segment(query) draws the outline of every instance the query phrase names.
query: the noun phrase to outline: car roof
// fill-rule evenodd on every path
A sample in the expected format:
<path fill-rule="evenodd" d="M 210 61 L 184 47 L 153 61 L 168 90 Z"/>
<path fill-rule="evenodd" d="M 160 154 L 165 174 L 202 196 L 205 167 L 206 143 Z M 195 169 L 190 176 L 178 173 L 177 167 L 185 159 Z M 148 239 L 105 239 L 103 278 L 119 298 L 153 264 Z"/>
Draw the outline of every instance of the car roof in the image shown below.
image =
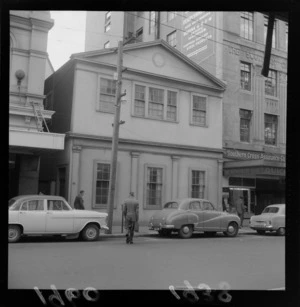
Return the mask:
<path fill-rule="evenodd" d="M 286 205 L 284 204 L 273 204 L 271 205 L 266 206 L 268 207 L 282 207 Z"/>
<path fill-rule="evenodd" d="M 61 199 L 66 200 L 63 197 L 55 195 L 51 195 L 35 194 L 32 194 L 28 195 L 21 195 L 11 198 L 17 200 L 21 199 L 25 199 L 24 200 L 33 198 L 38 199 L 52 199 L 63 200 Z"/>

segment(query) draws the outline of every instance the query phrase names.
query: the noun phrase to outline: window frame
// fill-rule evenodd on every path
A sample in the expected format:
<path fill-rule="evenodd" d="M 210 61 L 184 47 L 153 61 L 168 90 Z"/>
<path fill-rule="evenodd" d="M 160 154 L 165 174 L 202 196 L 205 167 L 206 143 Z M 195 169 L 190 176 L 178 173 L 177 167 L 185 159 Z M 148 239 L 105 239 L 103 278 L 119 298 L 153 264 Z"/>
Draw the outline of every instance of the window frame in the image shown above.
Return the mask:
<path fill-rule="evenodd" d="M 101 79 L 112 81 L 116 84 L 117 81 L 112 78 L 111 76 L 103 75 L 99 75 L 98 79 L 98 83 L 97 98 L 96 111 L 102 112 L 105 113 L 114 114 L 115 112 L 115 106 L 114 108 L 116 93 L 116 88 L 115 91 L 115 95 L 114 95 L 107 93 L 101 93 L 101 88 L 102 84 Z M 103 106 L 101 103 L 101 95 L 105 95 L 109 96 L 114 97 L 113 106 L 114 110 L 113 111 L 103 108 Z"/>
<path fill-rule="evenodd" d="M 203 168 L 195 167 L 189 167 L 188 172 L 188 194 L 190 198 L 196 198 L 203 199 L 207 199 L 208 181 L 208 170 Z M 205 173 L 204 174 L 204 186 L 203 197 L 193 197 L 192 194 L 192 173 L 193 171 L 197 171 Z"/>
<path fill-rule="evenodd" d="M 111 11 L 107 11 L 105 14 L 104 27 L 104 33 L 108 32 L 111 28 Z M 109 18 L 108 16 L 109 14 Z"/>
<path fill-rule="evenodd" d="M 249 143 L 250 143 L 251 137 L 251 127 L 252 113 L 254 113 L 250 110 L 244 109 L 239 109 L 240 123 L 240 142 Z M 241 131 L 242 129 L 241 125 L 242 123 L 242 119 L 244 120 L 248 120 L 248 125 L 249 123 L 248 130 L 248 140 L 242 140 L 242 135 Z M 242 116 L 242 113 L 240 113 L 245 111 L 248 112 L 249 116 L 249 118 Z"/>
<path fill-rule="evenodd" d="M 160 210 L 164 207 L 166 196 L 165 198 L 166 188 L 166 177 L 167 175 L 166 170 L 166 166 L 161 164 L 153 164 L 149 163 L 145 164 L 144 165 L 144 195 L 143 200 L 144 198 L 143 205 L 143 209 L 146 210 Z M 161 182 L 162 186 L 161 191 L 161 204 L 157 205 L 148 205 L 147 193 L 148 181 L 148 168 L 157 168 L 162 169 L 162 178 Z"/>
<path fill-rule="evenodd" d="M 278 71 L 273 69 L 269 69 L 268 76 L 269 77 L 263 77 L 265 78 L 264 87 L 264 92 L 265 96 L 266 96 L 274 98 L 274 97 L 277 98 L 278 96 Z M 275 80 L 275 94 L 273 95 L 267 92 L 266 82 L 270 82 L 269 81 Z M 275 78 L 272 78 L 272 76 L 270 76 L 271 72 L 274 72 L 275 76 Z"/>
<path fill-rule="evenodd" d="M 178 89 L 167 87 L 161 86 L 154 84 L 148 84 L 140 82 L 133 82 L 132 91 L 133 102 L 131 110 L 131 116 L 141 118 L 160 121 L 166 121 L 172 123 L 178 123 L 179 121 L 179 95 L 180 91 Z M 158 89 L 164 91 L 163 96 L 163 117 L 161 118 L 156 117 L 149 114 L 149 94 L 150 88 Z M 144 116 L 139 115 L 135 113 L 135 99 L 136 101 L 135 90 L 136 86 L 140 86 L 145 88 L 145 111 Z M 176 119 L 175 121 L 167 117 L 168 112 L 168 92 L 175 92 L 176 94 Z"/>
<path fill-rule="evenodd" d="M 240 61 L 240 74 L 241 88 L 243 91 L 250 92 L 252 91 L 252 67 L 251 63 L 246 62 L 242 61 Z M 242 82 L 247 83 L 243 80 L 243 76 L 242 72 L 246 73 L 244 74 L 248 73 L 249 77 L 249 89 L 244 86 L 243 88 L 242 83 Z M 249 68 L 249 72 L 245 70 L 243 70 L 242 65 L 250 67 Z"/>
<path fill-rule="evenodd" d="M 248 11 L 243 11 L 240 16 L 240 37 L 249 41 L 254 41 L 254 12 Z M 250 18 L 250 13 L 252 17 L 252 19 L 250 19 Z M 246 30 L 247 27 L 247 31 Z M 247 36 L 246 34 L 247 33 Z"/>
<path fill-rule="evenodd" d="M 209 114 L 208 105 L 209 107 L 208 101 L 208 97 L 210 96 L 198 93 L 192 92 L 190 98 L 190 125 L 204 128 L 208 128 L 209 124 Z M 194 122 L 193 118 L 194 102 L 193 97 L 195 96 L 203 97 L 206 99 L 205 104 L 206 105 L 205 112 L 205 124 L 198 123 Z"/>
<path fill-rule="evenodd" d="M 278 121 L 278 115 L 266 113 L 264 113 L 264 144 L 268 146 L 277 146 L 278 140 Z M 274 144 L 272 143 L 268 143 L 267 140 L 270 139 L 274 139 L 272 138 L 266 138 L 266 129 L 267 129 L 266 125 L 267 123 L 271 124 L 275 123 L 274 136 L 275 134 L 274 140 Z M 266 122 L 267 117 L 274 117 L 272 118 L 277 120 L 273 122 L 271 121 Z M 273 134 L 273 130 L 272 128 L 271 134 Z"/>

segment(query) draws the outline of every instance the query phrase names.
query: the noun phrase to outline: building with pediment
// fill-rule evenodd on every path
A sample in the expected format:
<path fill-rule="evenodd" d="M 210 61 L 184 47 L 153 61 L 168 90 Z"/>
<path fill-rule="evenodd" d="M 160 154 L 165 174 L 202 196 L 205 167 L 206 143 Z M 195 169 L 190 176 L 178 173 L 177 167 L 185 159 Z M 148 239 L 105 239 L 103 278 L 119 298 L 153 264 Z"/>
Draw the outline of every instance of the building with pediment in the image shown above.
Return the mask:
<path fill-rule="evenodd" d="M 225 84 L 162 40 L 157 41 L 126 45 L 123 54 L 123 65 L 125 69 L 122 74 L 122 92 L 126 91 L 126 96 L 122 97 L 119 142 L 114 219 L 115 224 L 121 222 L 121 204 L 127 198 L 130 191 L 134 192 L 140 204 L 140 223 L 147 223 L 155 210 L 161 209 L 166 200 L 189 197 L 208 198 L 220 211 L 222 204 L 222 159 L 223 155 L 222 142 L 223 131 L 222 103 Z M 71 59 L 47 79 L 45 85 L 45 94 L 51 97 L 53 108 L 56 112 L 52 119 L 52 132 L 66 134 L 65 151 L 55 154 L 55 159 L 49 159 L 53 177 L 48 180 L 57 180 L 57 194 L 64 196 L 72 206 L 76 195 L 84 189 L 85 208 L 100 211 L 107 211 L 108 194 L 115 101 L 115 80 L 117 57 L 116 48 L 73 54 Z"/>

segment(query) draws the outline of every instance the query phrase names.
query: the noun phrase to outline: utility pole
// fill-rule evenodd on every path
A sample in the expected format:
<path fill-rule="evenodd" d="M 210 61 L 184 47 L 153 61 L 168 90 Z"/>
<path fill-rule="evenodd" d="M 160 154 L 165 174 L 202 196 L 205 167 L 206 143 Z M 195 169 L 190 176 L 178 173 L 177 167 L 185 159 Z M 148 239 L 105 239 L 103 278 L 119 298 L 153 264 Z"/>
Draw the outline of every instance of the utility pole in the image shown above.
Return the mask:
<path fill-rule="evenodd" d="M 119 133 L 120 118 L 121 98 L 126 95 L 126 92 L 121 94 L 122 85 L 123 57 L 123 42 L 119 40 L 118 47 L 118 52 L 117 75 L 116 93 L 115 106 L 115 111 L 113 129 L 112 149 L 111 162 L 110 179 L 109 183 L 108 202 L 108 220 L 107 224 L 108 228 L 107 233 L 110 234 L 112 233 L 112 227 L 114 204 L 115 188 L 116 182 L 117 160 L 118 149 Z"/>

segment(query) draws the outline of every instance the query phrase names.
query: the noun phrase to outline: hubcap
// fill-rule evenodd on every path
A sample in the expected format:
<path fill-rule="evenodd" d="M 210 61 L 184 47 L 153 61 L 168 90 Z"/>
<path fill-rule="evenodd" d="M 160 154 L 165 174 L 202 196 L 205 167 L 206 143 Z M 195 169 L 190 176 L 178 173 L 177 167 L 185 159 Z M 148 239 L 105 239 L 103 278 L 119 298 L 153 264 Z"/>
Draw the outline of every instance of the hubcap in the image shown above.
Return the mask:
<path fill-rule="evenodd" d="M 86 232 L 87 237 L 90 238 L 90 239 L 95 237 L 96 236 L 96 232 L 94 228 L 88 228 Z"/>
<path fill-rule="evenodd" d="M 184 233 L 188 233 L 189 232 L 189 228 L 190 227 L 187 226 L 183 227 L 183 231 Z"/>
<path fill-rule="evenodd" d="M 234 228 L 231 224 L 228 228 L 228 230 L 230 233 L 234 232 Z"/>

